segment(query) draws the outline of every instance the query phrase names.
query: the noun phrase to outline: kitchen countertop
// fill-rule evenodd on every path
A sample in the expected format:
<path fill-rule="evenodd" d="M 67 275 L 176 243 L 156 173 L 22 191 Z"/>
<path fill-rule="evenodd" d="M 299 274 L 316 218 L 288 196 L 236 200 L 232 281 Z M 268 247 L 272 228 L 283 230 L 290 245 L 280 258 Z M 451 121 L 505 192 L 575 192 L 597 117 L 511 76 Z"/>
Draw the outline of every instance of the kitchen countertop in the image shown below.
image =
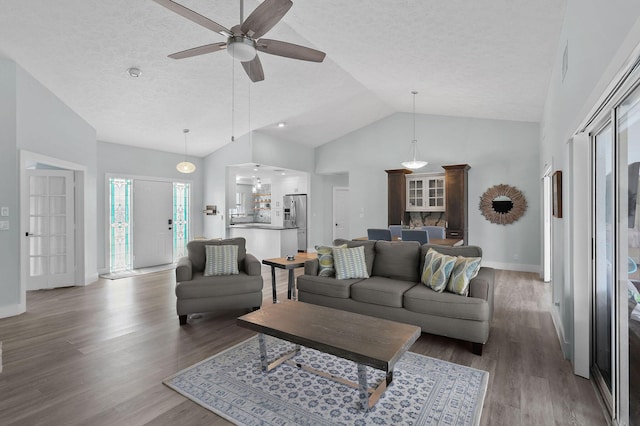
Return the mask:
<path fill-rule="evenodd" d="M 289 227 L 277 226 L 268 224 L 254 223 L 245 223 L 241 224 L 233 224 L 228 227 L 233 228 L 254 229 L 277 230 L 297 229 L 297 227 L 292 227 L 294 228 Z"/>

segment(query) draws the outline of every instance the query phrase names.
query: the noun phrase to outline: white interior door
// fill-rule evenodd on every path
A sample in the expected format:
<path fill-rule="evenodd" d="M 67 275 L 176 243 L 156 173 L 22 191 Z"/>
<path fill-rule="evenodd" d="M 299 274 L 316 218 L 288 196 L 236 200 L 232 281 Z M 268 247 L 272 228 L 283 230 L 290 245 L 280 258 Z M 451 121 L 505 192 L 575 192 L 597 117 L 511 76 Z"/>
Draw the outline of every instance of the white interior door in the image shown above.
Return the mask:
<path fill-rule="evenodd" d="M 29 183 L 29 197 L 28 226 L 27 237 L 29 238 L 27 290 L 35 290 L 74 285 L 75 263 L 74 234 L 74 179 L 72 171 L 50 170 L 27 170 L 27 176 Z"/>
<path fill-rule="evenodd" d="M 140 268 L 173 263 L 173 233 L 172 229 L 173 207 L 173 186 L 171 182 L 152 181 L 135 179 L 133 183 L 133 268 Z"/>
<path fill-rule="evenodd" d="M 333 240 L 340 238 L 349 239 L 349 189 L 345 187 L 333 187 Z"/>

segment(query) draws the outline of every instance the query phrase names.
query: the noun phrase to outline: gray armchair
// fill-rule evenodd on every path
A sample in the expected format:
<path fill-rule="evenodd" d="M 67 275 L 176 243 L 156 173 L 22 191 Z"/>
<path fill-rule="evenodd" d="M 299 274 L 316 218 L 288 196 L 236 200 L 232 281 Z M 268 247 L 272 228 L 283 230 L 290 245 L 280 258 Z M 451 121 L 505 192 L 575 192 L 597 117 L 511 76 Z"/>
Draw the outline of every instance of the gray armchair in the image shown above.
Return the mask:
<path fill-rule="evenodd" d="M 263 281 L 261 273 L 261 263 L 256 257 L 246 252 L 246 241 L 243 237 L 223 240 L 198 240 L 190 241 L 187 246 L 188 256 L 179 260 L 176 269 L 176 286 L 175 291 L 177 298 L 176 307 L 180 325 L 186 324 L 188 314 L 210 312 L 222 309 L 250 308 L 257 309 L 262 305 L 262 295 Z M 206 245 L 238 245 L 238 266 L 239 274 L 231 275 L 203 276 L 206 262 Z"/>

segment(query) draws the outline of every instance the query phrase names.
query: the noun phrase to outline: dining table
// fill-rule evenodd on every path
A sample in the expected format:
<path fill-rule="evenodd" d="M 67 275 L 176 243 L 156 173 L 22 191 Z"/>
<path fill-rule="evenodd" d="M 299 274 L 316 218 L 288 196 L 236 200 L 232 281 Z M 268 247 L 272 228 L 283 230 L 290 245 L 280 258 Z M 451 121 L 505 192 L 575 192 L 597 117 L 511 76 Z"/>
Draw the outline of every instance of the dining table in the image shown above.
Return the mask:
<path fill-rule="evenodd" d="M 464 244 L 464 239 L 448 238 L 444 239 L 430 239 L 429 244 L 439 245 L 446 246 L 455 247 L 460 246 Z M 352 240 L 359 241 L 367 241 L 369 237 L 357 237 Z M 392 241 L 402 241 L 401 237 L 392 237 Z"/>

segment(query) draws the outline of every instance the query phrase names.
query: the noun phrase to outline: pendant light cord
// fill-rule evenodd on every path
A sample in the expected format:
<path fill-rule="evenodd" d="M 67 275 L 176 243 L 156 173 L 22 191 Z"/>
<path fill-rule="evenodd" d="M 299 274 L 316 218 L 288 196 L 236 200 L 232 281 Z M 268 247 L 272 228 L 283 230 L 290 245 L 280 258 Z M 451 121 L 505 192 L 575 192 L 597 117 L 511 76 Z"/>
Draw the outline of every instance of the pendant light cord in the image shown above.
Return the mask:
<path fill-rule="evenodd" d="M 184 161 L 187 162 L 187 134 L 189 131 L 189 129 L 185 129 L 183 130 L 184 136 L 184 140 L 185 152 Z"/>
<path fill-rule="evenodd" d="M 416 95 L 418 92 L 414 90 L 413 92 L 412 90 L 413 98 L 413 141 L 412 139 L 413 160 L 415 161 L 417 157 L 417 150 L 416 129 L 416 120 L 415 105 L 415 101 Z"/>

